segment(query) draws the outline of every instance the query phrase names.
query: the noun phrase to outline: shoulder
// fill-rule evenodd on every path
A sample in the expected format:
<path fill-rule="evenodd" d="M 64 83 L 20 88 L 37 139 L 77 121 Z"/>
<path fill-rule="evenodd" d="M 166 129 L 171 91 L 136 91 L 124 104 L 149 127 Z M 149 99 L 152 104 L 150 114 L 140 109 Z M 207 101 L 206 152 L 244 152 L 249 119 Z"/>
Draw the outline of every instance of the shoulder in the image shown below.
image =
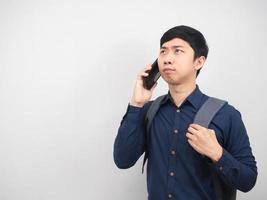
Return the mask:
<path fill-rule="evenodd" d="M 227 101 L 226 101 L 225 105 L 221 108 L 217 114 L 222 116 L 225 117 L 230 118 L 234 118 L 238 117 L 241 118 L 241 114 L 239 110 L 237 108 Z"/>
<path fill-rule="evenodd" d="M 210 128 L 213 129 L 217 130 L 218 139 L 219 138 L 221 138 L 222 144 L 224 144 L 226 147 L 230 138 L 236 137 L 237 134 L 232 134 L 234 129 L 235 131 L 237 128 L 235 127 L 242 127 L 241 124 L 243 124 L 241 117 L 241 114 L 237 108 L 227 101 L 226 102 L 216 114 L 212 120 L 210 124 Z"/>
<path fill-rule="evenodd" d="M 167 94 L 165 94 L 157 97 L 153 100 L 148 101 L 143 107 L 143 111 L 145 112 L 148 112 L 148 110 L 155 109 L 157 109 L 161 103 L 166 98 Z"/>
<path fill-rule="evenodd" d="M 224 104 L 221 108 L 217 113 L 216 116 L 223 115 L 221 116 L 228 117 L 233 116 L 237 116 L 241 117 L 241 115 L 240 111 L 227 100 L 215 97 L 204 95 L 206 96 L 205 101 L 209 98 L 212 98 L 218 100 L 218 102 L 224 102 Z"/>
<path fill-rule="evenodd" d="M 222 100 L 226 102 L 222 107 L 216 114 L 214 117 L 213 122 L 214 123 L 218 125 L 225 130 L 230 129 L 233 123 L 233 122 L 242 121 L 241 116 L 241 114 L 239 110 L 234 106 L 226 100 Z"/>
<path fill-rule="evenodd" d="M 152 100 L 148 101 L 144 106 L 144 108 L 147 107 L 149 107 L 153 104 L 159 103 L 160 104 L 163 100 L 164 102 L 165 97 L 166 99 L 167 94 L 163 94 L 165 95 L 161 95 Z"/>

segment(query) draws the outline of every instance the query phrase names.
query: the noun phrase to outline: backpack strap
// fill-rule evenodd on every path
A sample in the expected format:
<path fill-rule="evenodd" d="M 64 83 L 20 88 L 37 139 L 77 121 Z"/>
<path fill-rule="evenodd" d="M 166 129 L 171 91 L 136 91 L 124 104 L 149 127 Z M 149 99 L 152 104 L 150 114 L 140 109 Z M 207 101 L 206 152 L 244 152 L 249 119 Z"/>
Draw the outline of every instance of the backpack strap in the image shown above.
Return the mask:
<path fill-rule="evenodd" d="M 160 96 L 153 101 L 148 110 L 146 116 L 145 120 L 146 122 L 146 132 L 149 133 L 149 130 L 154 117 L 158 110 L 162 101 L 165 97 L 167 95 L 163 95 L 161 96 Z"/>
<path fill-rule="evenodd" d="M 209 125 L 213 118 L 216 114 L 223 106 L 227 102 L 223 100 L 212 97 L 209 97 L 201 107 L 198 111 L 196 115 L 195 114 L 194 123 L 195 123 L 205 127 L 208 128 Z"/>
<path fill-rule="evenodd" d="M 201 107 L 197 113 L 194 119 L 194 123 L 198 124 L 207 128 L 216 114 L 227 102 L 223 100 L 218 99 L 213 97 L 209 97 Z M 212 170 L 211 172 L 212 174 L 212 179 L 214 184 L 214 188 L 216 196 L 216 200 L 222 200 L 227 199 L 229 198 L 224 198 L 225 195 L 223 191 L 222 185 L 220 182 L 218 175 Z"/>
<path fill-rule="evenodd" d="M 157 97 L 152 103 L 149 108 L 147 112 L 145 117 L 146 133 L 146 138 L 148 138 L 148 135 L 150 127 L 154 117 L 158 110 L 162 101 L 165 97 L 167 95 L 164 95 Z M 143 159 L 142 170 L 142 175 L 144 171 L 144 168 L 146 161 L 148 157 L 148 153 L 146 149 L 145 154 Z"/>

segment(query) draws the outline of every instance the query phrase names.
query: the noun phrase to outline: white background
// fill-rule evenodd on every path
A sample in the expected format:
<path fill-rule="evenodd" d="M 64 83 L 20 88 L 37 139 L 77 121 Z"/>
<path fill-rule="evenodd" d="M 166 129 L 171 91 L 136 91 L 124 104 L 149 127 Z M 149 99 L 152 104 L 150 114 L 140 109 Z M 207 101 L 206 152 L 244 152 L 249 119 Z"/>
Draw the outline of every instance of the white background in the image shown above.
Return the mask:
<path fill-rule="evenodd" d="M 84 0 L 54 1 L 26 0 L 22 1 L 8 0 L 0 0 L 0 200 L 87 200 L 96 199 L 127 200 L 147 199 L 145 174 L 141 174 L 141 158 L 133 168 L 126 170 L 117 169 L 113 161 L 113 145 L 119 124 L 131 97 L 136 75 L 144 66 L 154 61 L 159 51 L 159 40 L 163 33 L 174 26 L 183 24 L 191 26 L 201 31 L 206 38 L 210 48 L 208 59 L 197 80 L 201 90 L 206 94 L 227 100 L 241 112 L 249 135 L 252 148 L 257 161 L 259 175 L 256 186 L 248 194 L 238 193 L 238 199 L 262 199 L 266 197 L 267 172 L 266 145 L 267 135 L 265 126 L 267 119 L 266 93 L 267 73 L 266 59 L 267 47 L 267 11 L 267 4 L 265 0 L 207 1 L 179 0 L 145 1 L 95 1 Z M 166 83 L 161 79 L 152 98 L 167 92 Z"/>

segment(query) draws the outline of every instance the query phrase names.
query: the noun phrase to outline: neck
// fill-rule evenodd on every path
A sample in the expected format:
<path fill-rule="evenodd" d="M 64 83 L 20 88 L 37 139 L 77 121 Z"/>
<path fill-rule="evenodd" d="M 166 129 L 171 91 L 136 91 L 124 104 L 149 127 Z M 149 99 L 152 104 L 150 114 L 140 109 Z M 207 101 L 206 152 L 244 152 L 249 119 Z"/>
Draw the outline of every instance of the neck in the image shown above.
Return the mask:
<path fill-rule="evenodd" d="M 179 107 L 186 98 L 193 92 L 196 87 L 196 82 L 194 81 L 190 83 L 184 83 L 176 85 L 169 85 L 169 87 L 170 93 L 177 107 Z"/>

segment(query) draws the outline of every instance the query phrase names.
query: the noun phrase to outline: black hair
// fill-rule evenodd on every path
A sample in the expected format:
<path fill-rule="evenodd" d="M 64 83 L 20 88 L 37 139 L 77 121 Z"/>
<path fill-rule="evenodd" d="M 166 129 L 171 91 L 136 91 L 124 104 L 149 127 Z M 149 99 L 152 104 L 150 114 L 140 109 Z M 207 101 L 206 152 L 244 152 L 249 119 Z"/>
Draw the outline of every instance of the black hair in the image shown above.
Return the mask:
<path fill-rule="evenodd" d="M 206 59 L 207 58 L 209 49 L 206 41 L 202 33 L 199 31 L 191 27 L 183 25 L 179 25 L 181 26 L 176 26 L 170 29 L 164 33 L 160 40 L 160 47 L 162 47 L 163 43 L 164 43 L 171 40 L 175 38 L 179 38 L 184 40 L 184 41 L 188 42 L 194 51 L 194 60 L 199 57 L 203 55 Z M 197 72 L 196 76 L 198 76 L 199 73 L 201 69 L 200 68 Z"/>

